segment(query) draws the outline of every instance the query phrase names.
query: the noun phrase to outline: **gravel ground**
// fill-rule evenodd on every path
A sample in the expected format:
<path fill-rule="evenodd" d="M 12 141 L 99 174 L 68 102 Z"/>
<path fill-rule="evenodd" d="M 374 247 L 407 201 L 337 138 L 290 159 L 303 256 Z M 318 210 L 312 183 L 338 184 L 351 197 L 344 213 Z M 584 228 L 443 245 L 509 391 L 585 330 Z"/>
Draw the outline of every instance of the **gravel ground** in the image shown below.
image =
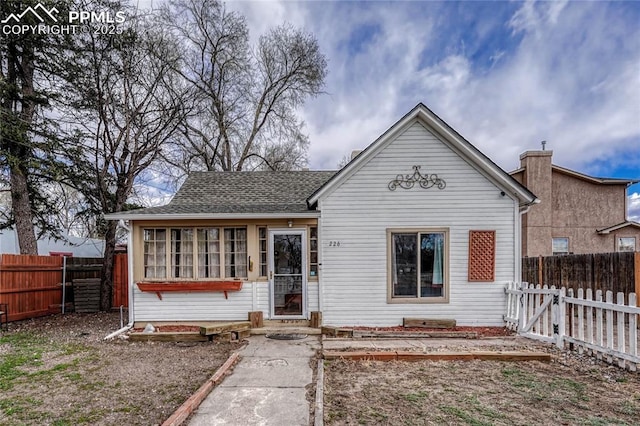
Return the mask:
<path fill-rule="evenodd" d="M 119 313 L 57 315 L 12 323 L 9 332 L 0 333 L 0 425 L 75 425 L 79 424 L 108 425 L 120 424 L 135 425 L 160 424 L 196 390 L 205 382 L 239 345 L 230 343 L 180 343 L 162 342 L 136 343 L 118 338 L 108 341 L 102 340 L 106 335 L 119 329 Z"/>
<path fill-rule="evenodd" d="M 433 347 L 429 351 L 453 351 L 494 350 L 547 351 L 553 353 L 553 361 L 549 363 L 537 362 L 451 361 L 390 362 L 368 361 L 362 362 L 338 360 L 325 363 L 325 425 L 372 424 L 401 425 L 636 425 L 640 414 L 640 376 L 597 360 L 584 354 L 561 352 L 552 347 L 534 342 L 507 347 L 489 344 L 479 348 L 467 343 Z"/>

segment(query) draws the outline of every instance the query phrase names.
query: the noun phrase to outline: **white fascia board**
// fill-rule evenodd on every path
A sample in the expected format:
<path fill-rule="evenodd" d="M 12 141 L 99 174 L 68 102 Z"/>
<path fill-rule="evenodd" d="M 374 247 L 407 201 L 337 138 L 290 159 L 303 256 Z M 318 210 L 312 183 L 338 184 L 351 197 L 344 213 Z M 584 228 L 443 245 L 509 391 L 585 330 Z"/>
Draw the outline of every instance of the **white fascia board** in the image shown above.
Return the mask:
<path fill-rule="evenodd" d="M 365 164 L 392 139 L 415 121 L 419 108 L 415 108 L 413 112 L 396 123 L 380 136 L 346 166 L 330 179 L 329 183 L 324 185 L 321 189 L 312 195 L 308 200 L 309 206 L 317 203 L 319 199 L 324 197 L 324 195 L 331 192 L 335 186 L 351 177 L 358 170 Z"/>
<path fill-rule="evenodd" d="M 552 170 L 580 179 L 593 183 L 597 184 L 614 185 L 624 185 L 629 186 L 636 183 L 640 182 L 640 180 L 634 179 L 607 178 L 603 178 L 590 176 L 579 172 L 556 165 L 552 165 Z"/>
<path fill-rule="evenodd" d="M 527 203 L 533 203 L 536 199 L 513 183 L 512 178 L 505 172 L 500 169 L 494 164 L 488 161 L 486 157 L 468 143 L 459 139 L 457 135 L 452 133 L 450 129 L 442 124 L 439 120 L 431 116 L 425 111 L 420 108 L 419 113 L 426 124 L 448 141 L 451 147 L 461 156 L 484 172 L 486 177 L 490 178 L 500 187 L 508 190 L 522 202 Z"/>
<path fill-rule="evenodd" d="M 640 228 L 640 223 L 635 222 L 631 221 L 627 221 L 610 227 L 598 230 L 597 229 L 597 233 L 601 235 L 605 235 L 617 230 L 627 227 L 629 227 Z"/>
<path fill-rule="evenodd" d="M 225 219 L 285 219 L 308 218 L 316 218 L 320 217 L 320 211 L 311 211 L 308 213 L 229 213 L 197 213 L 191 214 L 187 213 L 177 214 L 128 214 L 125 212 L 105 215 L 105 219 L 110 220 L 180 220 Z"/>

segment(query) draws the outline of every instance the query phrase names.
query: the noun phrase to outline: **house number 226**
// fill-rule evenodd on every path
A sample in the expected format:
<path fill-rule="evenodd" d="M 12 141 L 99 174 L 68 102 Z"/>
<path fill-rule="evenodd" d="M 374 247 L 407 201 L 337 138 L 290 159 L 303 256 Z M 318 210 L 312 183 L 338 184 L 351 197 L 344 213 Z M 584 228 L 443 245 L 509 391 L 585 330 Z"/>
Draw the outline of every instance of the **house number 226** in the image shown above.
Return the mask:
<path fill-rule="evenodd" d="M 341 244 L 340 241 L 329 241 L 329 247 L 340 247 Z"/>

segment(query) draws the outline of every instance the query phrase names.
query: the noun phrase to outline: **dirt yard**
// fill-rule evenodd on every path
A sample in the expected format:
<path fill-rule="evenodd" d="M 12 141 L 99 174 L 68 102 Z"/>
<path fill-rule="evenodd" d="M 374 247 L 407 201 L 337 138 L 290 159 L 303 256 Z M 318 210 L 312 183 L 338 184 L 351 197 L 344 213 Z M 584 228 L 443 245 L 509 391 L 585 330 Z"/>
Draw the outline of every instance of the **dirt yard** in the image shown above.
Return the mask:
<path fill-rule="evenodd" d="M 398 425 L 629 425 L 638 424 L 640 417 L 640 376 L 597 361 L 585 355 L 564 355 L 549 349 L 555 355 L 553 363 L 530 362 L 454 361 L 423 362 L 339 361 L 325 362 L 325 424 L 330 425 L 367 424 Z"/>
<path fill-rule="evenodd" d="M 66 314 L 13 323 L 9 332 L 0 332 L 0 425 L 75 425 L 80 424 L 103 425 L 125 424 L 130 425 L 149 425 L 161 423 L 197 389 L 203 384 L 239 345 L 228 343 L 132 343 L 118 338 L 105 343 L 103 337 L 119 328 L 119 313 L 99 314 Z"/>

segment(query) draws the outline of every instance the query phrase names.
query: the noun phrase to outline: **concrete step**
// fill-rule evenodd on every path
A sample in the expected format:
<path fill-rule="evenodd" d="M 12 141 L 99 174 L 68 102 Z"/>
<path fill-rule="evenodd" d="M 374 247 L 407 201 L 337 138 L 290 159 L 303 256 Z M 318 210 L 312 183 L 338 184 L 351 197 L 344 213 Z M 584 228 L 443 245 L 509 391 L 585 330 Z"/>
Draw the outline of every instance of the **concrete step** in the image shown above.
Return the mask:
<path fill-rule="evenodd" d="M 296 334 L 317 335 L 321 335 L 321 329 L 317 328 L 288 326 L 284 327 L 275 327 L 271 326 L 269 327 L 255 328 L 251 329 L 251 335 L 281 334 Z"/>
<path fill-rule="evenodd" d="M 310 327 L 310 321 L 301 319 L 302 320 L 270 320 L 266 319 L 262 322 L 264 327 L 274 327 L 278 328 L 285 327 Z"/>

